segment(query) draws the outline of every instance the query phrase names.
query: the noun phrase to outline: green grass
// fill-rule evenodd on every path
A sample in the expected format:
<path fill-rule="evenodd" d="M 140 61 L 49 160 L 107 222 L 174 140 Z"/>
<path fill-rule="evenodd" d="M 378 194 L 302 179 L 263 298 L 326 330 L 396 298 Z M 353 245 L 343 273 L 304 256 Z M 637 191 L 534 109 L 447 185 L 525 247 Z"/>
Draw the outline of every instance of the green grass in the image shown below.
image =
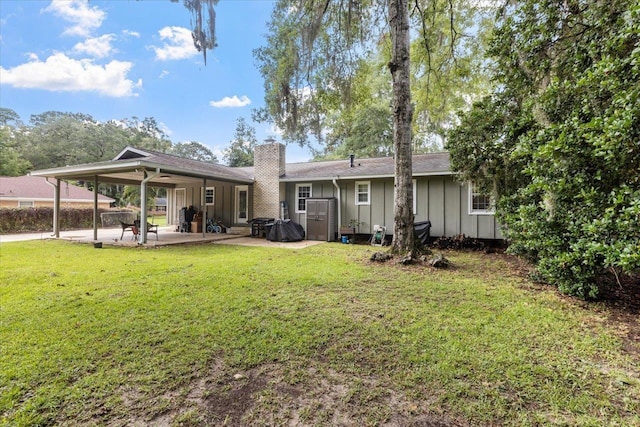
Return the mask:
<path fill-rule="evenodd" d="M 148 217 L 148 221 L 159 226 L 166 226 L 167 224 L 167 220 L 166 215 L 149 215 Z"/>
<path fill-rule="evenodd" d="M 303 425 L 379 425 L 385 423 L 409 424 L 426 416 L 481 425 L 640 425 L 640 380 L 638 353 L 625 353 L 621 333 L 603 306 L 582 307 L 550 290 L 536 288 L 518 275 L 505 256 L 468 253 L 446 253 L 456 268 L 447 271 L 368 264 L 372 247 L 328 244 L 297 250 L 217 245 L 196 245 L 151 249 L 106 247 L 98 250 L 89 245 L 52 241 L 35 241 L 0 245 L 0 419 L 3 425 L 121 425 L 167 421 L 171 425 L 223 425 L 281 425 L 293 422 Z M 249 409 L 237 409 L 233 402 L 243 398 Z M 232 380 L 237 372 L 245 379 Z"/>

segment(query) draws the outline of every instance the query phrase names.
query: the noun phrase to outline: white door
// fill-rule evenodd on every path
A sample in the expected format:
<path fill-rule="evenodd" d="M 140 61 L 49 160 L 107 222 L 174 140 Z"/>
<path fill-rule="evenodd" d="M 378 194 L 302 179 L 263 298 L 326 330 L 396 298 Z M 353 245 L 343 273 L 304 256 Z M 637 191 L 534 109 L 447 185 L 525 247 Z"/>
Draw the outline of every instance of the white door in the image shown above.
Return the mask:
<path fill-rule="evenodd" d="M 248 219 L 248 186 L 235 186 L 235 223 L 247 223 Z"/>
<path fill-rule="evenodd" d="M 174 220 L 174 224 L 180 226 L 180 210 L 184 207 L 186 207 L 186 190 L 183 188 L 179 189 L 175 189 L 175 199 Z"/>

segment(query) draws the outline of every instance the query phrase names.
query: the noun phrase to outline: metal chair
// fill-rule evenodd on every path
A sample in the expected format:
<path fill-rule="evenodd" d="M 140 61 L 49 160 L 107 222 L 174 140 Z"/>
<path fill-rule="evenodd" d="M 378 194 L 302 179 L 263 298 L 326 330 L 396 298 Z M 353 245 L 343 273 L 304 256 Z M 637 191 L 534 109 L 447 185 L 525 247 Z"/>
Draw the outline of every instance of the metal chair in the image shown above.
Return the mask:
<path fill-rule="evenodd" d="M 147 222 L 147 230 L 146 228 L 147 233 L 154 233 L 156 236 L 156 240 L 158 240 L 158 225 L 156 224 L 151 224 Z M 140 232 L 140 220 L 135 220 L 134 222 L 134 226 L 137 232 L 133 234 L 136 235 Z"/>

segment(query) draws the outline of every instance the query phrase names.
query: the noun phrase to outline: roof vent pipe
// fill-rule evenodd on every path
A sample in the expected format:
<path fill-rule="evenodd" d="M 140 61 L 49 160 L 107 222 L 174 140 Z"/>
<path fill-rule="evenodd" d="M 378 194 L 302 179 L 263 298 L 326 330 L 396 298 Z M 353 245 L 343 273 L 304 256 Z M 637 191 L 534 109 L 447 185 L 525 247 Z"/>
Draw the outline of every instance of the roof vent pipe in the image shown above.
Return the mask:
<path fill-rule="evenodd" d="M 355 156 L 354 154 L 350 154 L 349 156 L 350 160 L 350 167 L 354 167 L 355 166 L 354 162 Z"/>

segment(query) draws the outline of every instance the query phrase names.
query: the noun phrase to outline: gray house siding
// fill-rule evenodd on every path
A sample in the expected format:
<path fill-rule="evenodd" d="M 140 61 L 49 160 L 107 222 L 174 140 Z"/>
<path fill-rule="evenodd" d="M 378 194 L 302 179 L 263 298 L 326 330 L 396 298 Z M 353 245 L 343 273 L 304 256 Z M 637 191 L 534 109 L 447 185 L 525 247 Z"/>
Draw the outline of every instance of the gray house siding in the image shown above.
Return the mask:
<path fill-rule="evenodd" d="M 214 193 L 214 205 L 206 205 L 202 197 L 204 192 L 202 185 L 198 186 L 177 187 L 186 189 L 186 206 L 193 205 L 196 210 L 202 211 L 209 218 L 219 219 L 227 226 L 248 226 L 247 222 L 239 223 L 235 222 L 235 190 L 236 184 L 227 182 L 217 181 L 206 181 L 207 188 L 215 188 Z M 253 197 L 252 191 L 254 186 L 248 185 L 249 194 L 248 219 L 253 218 L 253 207 L 251 201 Z M 181 206 L 175 208 L 179 210 Z"/>
<path fill-rule="evenodd" d="M 431 224 L 431 236 L 452 236 L 463 234 L 473 238 L 490 239 L 503 239 L 494 215 L 483 215 L 469 214 L 468 184 L 459 184 L 452 176 L 416 177 L 415 205 L 416 207 L 415 222 L 429 220 Z M 371 179 L 360 179 L 338 180 L 339 196 L 332 181 L 300 182 L 312 184 L 312 197 L 335 197 L 340 199 L 339 210 L 340 225 L 347 225 L 352 218 L 360 223 L 357 232 L 361 234 L 372 234 L 374 224 L 387 226 L 387 233 L 392 234 L 393 220 L 394 182 L 392 178 L 373 178 Z M 306 223 L 305 213 L 295 213 L 296 193 L 296 183 L 288 182 L 286 188 L 286 199 L 289 205 L 290 218 L 304 227 Z M 356 205 L 356 181 L 370 181 L 370 203 L 366 205 Z"/>
<path fill-rule="evenodd" d="M 430 220 L 431 224 L 431 236 L 454 236 L 460 234 L 475 238 L 486 239 L 502 239 L 503 237 L 493 214 L 487 215 L 469 214 L 469 207 L 468 184 L 460 184 L 450 176 L 444 177 L 417 177 L 417 206 L 416 221 Z"/>
<path fill-rule="evenodd" d="M 289 218 L 305 227 L 306 227 L 306 214 L 296 212 L 296 183 L 286 183 L 286 189 L 285 187 L 286 200 L 288 204 Z M 311 197 L 316 198 L 325 198 L 338 197 L 337 192 L 331 181 L 325 181 L 309 182 L 305 181 L 299 183 L 308 183 L 312 185 L 311 191 L 312 189 Z"/>

